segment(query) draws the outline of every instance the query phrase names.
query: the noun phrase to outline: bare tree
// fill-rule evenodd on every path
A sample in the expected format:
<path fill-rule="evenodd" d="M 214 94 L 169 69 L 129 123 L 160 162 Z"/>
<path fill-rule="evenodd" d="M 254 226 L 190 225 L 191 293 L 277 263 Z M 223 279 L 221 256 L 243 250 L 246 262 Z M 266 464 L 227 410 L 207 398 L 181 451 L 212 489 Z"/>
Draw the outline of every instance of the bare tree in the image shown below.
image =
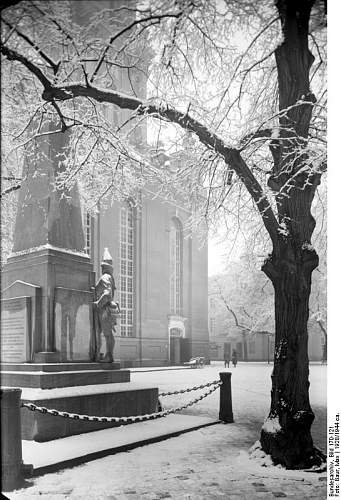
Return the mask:
<path fill-rule="evenodd" d="M 247 341 L 251 339 L 255 335 L 274 335 L 274 328 L 273 313 L 271 310 L 271 305 L 273 301 L 273 295 L 270 289 L 271 285 L 261 272 L 257 270 L 251 271 L 240 262 L 228 265 L 226 269 L 226 274 L 213 277 L 209 282 L 209 290 L 210 296 L 215 297 L 218 302 L 223 306 L 220 310 L 220 322 L 224 319 L 224 323 L 227 333 L 232 326 L 234 332 L 237 328 L 243 339 L 243 360 L 248 361 L 248 354 Z"/>
<path fill-rule="evenodd" d="M 301 468 L 320 463 L 325 458 L 314 447 L 310 431 L 314 416 L 309 401 L 307 330 L 312 273 L 318 264 L 318 256 L 311 243 L 315 222 L 310 210 L 325 164 L 324 14 L 318 0 L 283 0 L 258 2 L 236 1 L 216 3 L 212 1 L 151 2 L 140 6 L 132 2 L 113 10 L 104 2 L 105 9 L 80 20 L 75 18 L 74 2 L 42 2 L 34 0 L 21 2 L 3 12 L 3 42 L 0 50 L 4 58 L 5 105 L 10 118 L 6 133 L 11 147 L 6 158 L 10 167 L 14 163 L 13 152 L 25 147 L 30 141 L 58 133 L 68 135 L 68 149 L 65 153 L 62 183 L 67 184 L 81 176 L 87 186 L 96 185 L 96 173 L 108 184 L 104 193 L 125 196 L 143 181 L 164 181 L 165 189 L 177 183 L 183 196 L 190 196 L 193 209 L 211 221 L 224 210 L 238 218 L 240 213 L 258 212 L 272 249 L 262 268 L 274 286 L 276 335 L 270 413 L 261 433 L 261 446 L 275 461 L 289 468 Z M 161 135 L 164 123 L 172 124 L 194 137 L 193 160 L 177 172 L 176 180 L 167 172 L 155 171 L 143 153 L 143 146 L 135 147 L 130 139 L 137 138 L 141 123 L 151 116 L 160 126 Z M 149 96 L 139 95 L 142 80 L 147 85 L 146 53 L 151 59 L 148 81 Z M 118 72 L 124 72 L 131 86 L 127 94 L 120 90 Z M 118 109 L 130 111 L 120 116 L 119 124 L 113 127 L 108 115 Z M 206 202 L 202 203 L 202 186 L 208 189 Z M 231 208 L 231 200 L 236 200 L 235 208 Z M 147 52 L 151 46 L 155 55 Z"/>

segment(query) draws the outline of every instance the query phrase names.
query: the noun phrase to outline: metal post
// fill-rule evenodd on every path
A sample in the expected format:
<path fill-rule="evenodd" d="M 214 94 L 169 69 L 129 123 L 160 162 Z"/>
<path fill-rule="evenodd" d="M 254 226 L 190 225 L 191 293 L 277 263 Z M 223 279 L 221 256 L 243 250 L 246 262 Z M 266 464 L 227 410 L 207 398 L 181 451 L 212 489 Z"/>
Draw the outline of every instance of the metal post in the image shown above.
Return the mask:
<path fill-rule="evenodd" d="M 233 423 L 232 399 L 231 382 L 231 372 L 222 372 L 219 374 L 222 382 L 220 389 L 220 400 L 219 419 L 227 423 Z"/>
<path fill-rule="evenodd" d="M 21 432 L 20 403 L 21 393 L 21 389 L 15 388 L 8 388 L 0 390 L 1 398 L 1 454 L 2 464 L 1 468 L 2 476 L 2 491 L 10 491 L 20 486 L 22 479 L 22 455 Z"/>

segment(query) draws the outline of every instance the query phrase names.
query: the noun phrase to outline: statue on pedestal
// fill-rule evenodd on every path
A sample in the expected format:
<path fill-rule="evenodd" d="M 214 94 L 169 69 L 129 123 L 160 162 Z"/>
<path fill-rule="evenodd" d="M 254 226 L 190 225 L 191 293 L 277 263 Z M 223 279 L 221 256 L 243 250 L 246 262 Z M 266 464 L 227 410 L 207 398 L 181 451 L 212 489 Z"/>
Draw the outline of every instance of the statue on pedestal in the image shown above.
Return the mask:
<path fill-rule="evenodd" d="M 115 327 L 120 311 L 118 303 L 113 300 L 116 287 L 113 272 L 112 258 L 107 248 L 104 249 L 101 267 L 102 274 L 95 287 L 94 313 L 95 347 L 92 357 L 98 362 L 114 362 L 113 353 L 115 343 L 114 334 L 116 332 Z M 102 359 L 100 354 L 101 344 L 101 334 L 103 333 L 106 343 L 106 353 Z"/>

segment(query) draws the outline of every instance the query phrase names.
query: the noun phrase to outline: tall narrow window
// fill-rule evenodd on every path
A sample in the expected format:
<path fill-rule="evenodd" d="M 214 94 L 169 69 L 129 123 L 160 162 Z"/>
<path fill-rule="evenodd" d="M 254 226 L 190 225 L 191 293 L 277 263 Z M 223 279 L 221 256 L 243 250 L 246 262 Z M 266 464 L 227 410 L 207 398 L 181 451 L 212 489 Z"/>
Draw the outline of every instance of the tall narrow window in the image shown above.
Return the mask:
<path fill-rule="evenodd" d="M 121 207 L 120 214 L 120 285 L 121 329 L 120 327 L 121 335 L 130 337 L 134 336 L 134 285 L 134 274 L 135 264 L 134 260 L 135 246 L 135 232 L 133 212 L 133 207 L 127 203 Z"/>
<path fill-rule="evenodd" d="M 210 333 L 212 334 L 216 333 L 216 319 L 215 317 L 211 317 L 210 320 Z"/>
<path fill-rule="evenodd" d="M 92 219 L 90 213 L 86 210 L 84 210 L 83 215 L 83 221 L 84 235 L 85 245 L 84 249 L 86 253 L 90 256 L 91 256 L 91 229 Z"/>
<path fill-rule="evenodd" d="M 172 219 L 170 234 L 170 308 L 171 314 L 182 315 L 182 229 L 180 221 L 177 219 Z"/>

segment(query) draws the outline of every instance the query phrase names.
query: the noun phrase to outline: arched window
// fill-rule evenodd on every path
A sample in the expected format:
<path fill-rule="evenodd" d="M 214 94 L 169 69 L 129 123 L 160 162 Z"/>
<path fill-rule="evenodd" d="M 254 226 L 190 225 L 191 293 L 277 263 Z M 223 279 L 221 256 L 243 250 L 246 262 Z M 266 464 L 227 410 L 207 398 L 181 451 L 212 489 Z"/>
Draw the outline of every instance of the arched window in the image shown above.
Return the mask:
<path fill-rule="evenodd" d="M 182 315 L 182 245 L 183 236 L 181 222 L 174 217 L 171 222 L 170 237 L 170 310 L 171 314 Z"/>
<path fill-rule="evenodd" d="M 121 311 L 120 330 L 121 336 L 126 336 L 130 337 L 134 336 L 134 281 L 135 259 L 135 232 L 134 211 L 131 203 L 125 203 L 120 210 L 120 305 Z"/>

